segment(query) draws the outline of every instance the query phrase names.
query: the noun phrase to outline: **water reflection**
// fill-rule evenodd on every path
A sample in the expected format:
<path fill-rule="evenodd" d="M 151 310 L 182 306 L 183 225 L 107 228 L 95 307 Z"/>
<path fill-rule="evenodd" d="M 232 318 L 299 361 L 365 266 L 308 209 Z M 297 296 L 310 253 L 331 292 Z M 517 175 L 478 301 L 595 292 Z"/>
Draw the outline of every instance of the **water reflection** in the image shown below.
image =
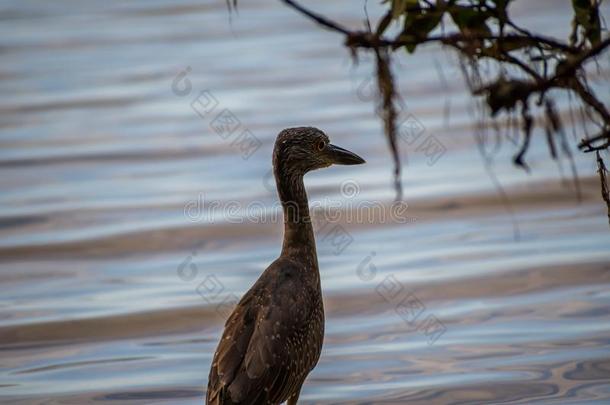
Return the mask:
<path fill-rule="evenodd" d="M 184 207 L 202 193 L 212 201 L 261 201 L 270 207 L 276 199 L 267 179 L 273 137 L 282 127 L 307 124 L 324 128 L 336 142 L 366 152 L 367 165 L 346 173 L 336 170 L 311 174 L 306 180 L 312 199 L 346 199 L 340 185 L 355 180 L 359 191 L 353 198 L 390 204 L 394 196 L 386 145 L 372 104 L 357 93 L 373 71 L 366 57 L 355 68 L 335 35 L 317 28 L 277 2 L 242 1 L 241 12 L 229 22 L 224 1 L 136 1 L 128 2 L 9 2 L 0 6 L 0 46 L 4 54 L 0 70 L 0 89 L 11 96 L 0 101 L 0 347 L 0 401 L 14 403 L 201 403 L 211 358 L 224 320 L 215 300 L 206 300 L 197 289 L 204 277 L 214 275 L 228 294 L 240 295 L 279 252 L 280 230 L 276 224 L 230 224 L 220 218 L 204 223 L 185 218 Z M 473 119 L 468 113 L 468 98 L 446 55 L 432 50 L 402 62 L 414 80 L 402 83 L 408 108 L 428 135 L 436 136 L 448 150 L 433 165 L 406 142 L 402 145 L 409 162 L 403 170 L 410 223 L 400 225 L 384 223 L 342 224 L 354 241 L 340 251 L 318 234 L 318 243 L 328 327 L 322 358 L 303 389 L 302 402 L 311 404 L 360 403 L 600 403 L 610 399 L 608 346 L 610 341 L 610 237 L 591 160 L 578 154 L 576 161 L 584 199 L 578 204 L 573 188 L 554 163 L 546 162 L 544 144 L 533 144 L 528 156 L 534 171 L 528 175 L 510 166 L 511 140 L 489 145 L 495 155 L 494 170 L 511 198 L 522 238 L 515 242 L 511 222 L 473 147 Z M 190 106 L 191 98 L 206 89 L 262 143 L 247 159 Z M 569 24 L 569 4 L 517 2 L 515 12 L 554 35 Z M 431 345 L 411 305 L 397 310 L 397 303 L 379 291 L 387 277 L 405 298 L 412 292 L 423 307 L 447 328 Z M 362 8 L 315 0 L 311 7 L 337 15 L 353 26 L 362 22 Z M 443 116 L 442 92 L 449 91 L 452 112 L 448 124 Z M 435 65 L 441 60 L 449 89 L 441 89 Z M 180 277 L 181 264 L 197 266 L 195 277 Z"/>

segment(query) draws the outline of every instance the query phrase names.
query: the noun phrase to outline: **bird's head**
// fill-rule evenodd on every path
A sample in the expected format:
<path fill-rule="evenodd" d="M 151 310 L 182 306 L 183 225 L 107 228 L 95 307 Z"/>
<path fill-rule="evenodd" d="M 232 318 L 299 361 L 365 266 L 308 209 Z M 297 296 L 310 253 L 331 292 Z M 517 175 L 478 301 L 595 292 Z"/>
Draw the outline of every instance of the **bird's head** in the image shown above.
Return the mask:
<path fill-rule="evenodd" d="M 279 134 L 275 143 L 273 158 L 274 167 L 281 172 L 295 172 L 299 174 L 304 174 L 309 171 L 330 166 L 333 164 L 348 165 L 353 165 L 366 163 L 364 159 L 352 152 L 331 144 L 327 135 L 319 129 L 312 127 L 297 127 L 282 130 Z"/>

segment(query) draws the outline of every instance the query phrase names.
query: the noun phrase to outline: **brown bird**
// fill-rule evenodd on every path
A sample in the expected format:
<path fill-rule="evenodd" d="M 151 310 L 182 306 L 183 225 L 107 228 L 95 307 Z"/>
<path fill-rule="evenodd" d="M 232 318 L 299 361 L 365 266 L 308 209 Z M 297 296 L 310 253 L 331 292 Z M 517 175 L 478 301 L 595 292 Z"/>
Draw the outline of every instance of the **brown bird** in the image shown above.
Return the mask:
<path fill-rule="evenodd" d="M 299 127 L 282 130 L 276 140 L 273 153 L 273 168 L 284 217 L 284 235 L 281 254 L 262 274 L 256 282 L 242 298 L 227 320 L 222 337 L 214 356 L 209 376 L 206 404 L 211 405 L 239 404 L 243 405 L 266 404 L 278 405 L 288 400 L 288 405 L 296 405 L 304 380 L 317 363 L 321 352 L 324 334 L 324 313 L 315 241 L 303 179 L 307 172 L 334 164 L 349 165 L 366 163 L 358 155 L 329 143 L 328 137 L 321 130 L 311 127 Z"/>

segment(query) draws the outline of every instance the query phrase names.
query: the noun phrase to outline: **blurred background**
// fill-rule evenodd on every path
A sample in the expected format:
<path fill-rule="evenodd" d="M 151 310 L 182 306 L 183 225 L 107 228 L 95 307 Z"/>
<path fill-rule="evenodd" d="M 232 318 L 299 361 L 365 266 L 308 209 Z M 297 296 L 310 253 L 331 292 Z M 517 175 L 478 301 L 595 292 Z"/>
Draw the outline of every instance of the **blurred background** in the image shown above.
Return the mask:
<path fill-rule="evenodd" d="M 58 404 L 95 402 L 201 404 L 211 360 L 228 310 L 280 251 L 282 225 L 265 219 L 277 211 L 274 183 L 270 175 L 272 145 L 278 132 L 287 126 L 319 126 L 334 142 L 365 157 L 367 165 L 331 168 L 305 177 L 311 203 L 393 202 L 392 165 L 380 119 L 375 114 L 372 59 L 363 54 L 356 65 L 336 34 L 324 31 L 277 1 L 243 0 L 231 16 L 223 0 L 36 1 L 2 1 L 0 8 L 0 191 L 0 402 Z M 349 221 L 315 224 L 326 311 L 326 338 L 321 360 L 306 382 L 300 399 L 304 404 L 371 403 L 602 403 L 610 400 L 610 232 L 593 157 L 575 151 L 582 132 L 567 133 L 575 161 L 552 162 L 541 136 L 536 136 L 526 158 L 530 174 L 511 165 L 519 135 L 487 131 L 478 147 L 475 136 L 481 114 L 465 88 L 454 56 L 431 46 L 397 63 L 403 107 L 400 130 L 406 221 Z M 570 1 L 518 1 L 510 8 L 516 20 L 538 32 L 566 39 L 572 14 Z M 363 26 L 364 3 L 316 1 L 306 5 L 355 28 Z M 259 220 L 207 209 L 212 205 L 246 207 L 255 201 Z M 608 103 L 607 63 L 591 73 L 591 83 Z M 569 100 L 558 100 L 559 111 L 581 129 L 580 114 L 571 112 Z M 380 4 L 367 4 L 372 19 L 380 14 Z"/>

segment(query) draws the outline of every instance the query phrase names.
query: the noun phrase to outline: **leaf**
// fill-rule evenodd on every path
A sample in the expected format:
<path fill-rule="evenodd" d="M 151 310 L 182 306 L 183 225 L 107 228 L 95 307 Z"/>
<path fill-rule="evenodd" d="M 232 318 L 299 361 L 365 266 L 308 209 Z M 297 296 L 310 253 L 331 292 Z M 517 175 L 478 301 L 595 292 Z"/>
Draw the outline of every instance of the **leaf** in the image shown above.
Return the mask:
<path fill-rule="evenodd" d="M 418 45 L 419 41 L 417 38 L 412 35 L 407 35 L 401 34 L 398 39 L 399 41 L 403 41 L 408 43 L 404 46 L 408 53 L 413 53 Z"/>
<path fill-rule="evenodd" d="M 501 28 L 501 29 L 508 20 L 508 15 L 507 10 L 509 3 L 513 0 L 491 0 L 491 1 L 495 6 L 495 11 L 497 16 L 498 22 Z"/>
<path fill-rule="evenodd" d="M 391 9 L 392 13 L 392 18 L 395 19 L 399 18 L 403 13 L 406 6 L 406 0 L 392 0 L 392 5 Z"/>
<path fill-rule="evenodd" d="M 585 36 L 592 45 L 597 45 L 601 40 L 601 27 L 599 15 L 599 5 L 597 0 L 572 0 L 572 4 L 574 11 L 574 17 L 573 24 L 575 27 L 580 26 L 584 29 Z"/>
<path fill-rule="evenodd" d="M 511 0 L 491 0 L 491 1 L 495 6 L 496 10 L 499 12 L 502 17 L 506 17 L 506 11 L 509 4 Z"/>
<path fill-rule="evenodd" d="M 478 10 L 468 6 L 452 6 L 450 10 L 451 17 L 462 33 L 466 35 L 471 34 L 481 35 L 483 36 L 492 34 L 485 21 L 490 17 L 489 11 Z"/>
<path fill-rule="evenodd" d="M 406 41 L 414 42 L 415 43 L 406 45 L 406 49 L 410 54 L 414 51 L 418 43 L 426 39 L 429 33 L 436 28 L 442 19 L 444 12 L 441 10 L 423 10 L 408 12 L 406 17 L 403 31 L 401 34 L 400 39 Z"/>
<path fill-rule="evenodd" d="M 419 0 L 392 0 L 392 5 L 391 9 L 392 13 L 392 18 L 397 19 L 401 17 L 406 13 L 408 9 L 419 8 Z"/>
<path fill-rule="evenodd" d="M 502 39 L 502 50 L 508 52 L 528 47 L 531 43 L 530 41 L 524 38 L 514 37 L 509 37 Z"/>
<path fill-rule="evenodd" d="M 388 12 L 384 16 L 379 23 L 377 27 L 376 32 L 377 36 L 382 36 L 385 31 L 393 19 L 392 13 Z"/>

